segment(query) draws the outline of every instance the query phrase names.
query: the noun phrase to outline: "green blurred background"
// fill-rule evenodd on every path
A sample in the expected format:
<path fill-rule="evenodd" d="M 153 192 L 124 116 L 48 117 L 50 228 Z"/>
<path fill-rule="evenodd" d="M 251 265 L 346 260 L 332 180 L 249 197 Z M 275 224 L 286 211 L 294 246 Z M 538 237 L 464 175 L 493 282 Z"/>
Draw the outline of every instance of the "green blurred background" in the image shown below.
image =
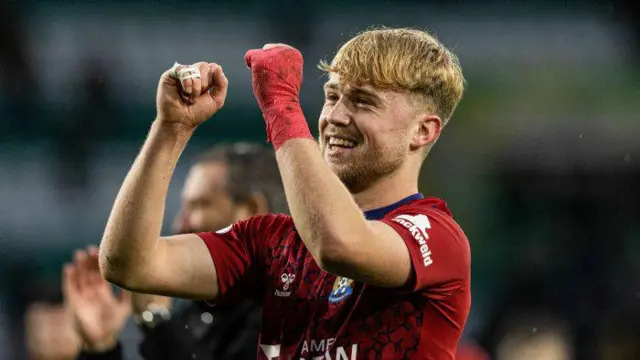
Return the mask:
<path fill-rule="evenodd" d="M 181 1 L 78 2 L 70 1 L 0 2 L 0 338 L 0 359 L 25 359 L 22 343 L 22 314 L 27 303 L 40 300 L 59 301 L 59 269 L 76 247 L 98 243 L 115 194 L 138 150 L 155 113 L 154 101 L 157 78 L 175 62 L 215 61 L 223 65 L 231 83 L 226 109 L 198 130 L 178 168 L 167 205 L 166 230 L 179 207 L 179 190 L 193 155 L 215 143 L 242 140 L 265 142 L 264 125 L 251 92 L 249 75 L 242 61 L 245 50 L 270 42 L 289 42 L 305 53 L 305 82 L 302 97 L 306 114 L 314 131 L 322 100 L 322 74 L 314 67 L 318 60 L 330 58 L 342 42 L 371 25 L 408 26 L 430 30 L 459 55 L 469 85 L 465 97 L 426 164 L 421 180 L 421 192 L 444 198 L 471 240 L 473 256 L 473 306 L 464 341 L 479 343 L 492 357 L 505 359 L 504 339 L 521 328 L 535 329 L 549 323 L 549 329 L 563 328 L 559 336 L 570 350 L 568 359 L 640 359 L 640 250 L 640 138 L 640 18 L 636 2 L 564 1 L 507 2 L 333 1 Z"/>

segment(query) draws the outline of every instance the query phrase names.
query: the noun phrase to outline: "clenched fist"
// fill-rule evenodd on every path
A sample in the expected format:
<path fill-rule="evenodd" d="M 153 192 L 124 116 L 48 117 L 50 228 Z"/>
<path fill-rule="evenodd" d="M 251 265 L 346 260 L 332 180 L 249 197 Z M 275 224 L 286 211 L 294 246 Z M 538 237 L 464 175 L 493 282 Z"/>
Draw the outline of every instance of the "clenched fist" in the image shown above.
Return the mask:
<path fill-rule="evenodd" d="M 303 76 L 303 57 L 299 50 L 284 44 L 267 44 L 261 49 L 253 49 L 248 51 L 245 56 L 245 62 L 252 74 L 252 83 L 255 97 L 262 111 L 267 127 L 267 137 L 276 150 L 289 139 L 300 138 L 313 139 L 301 108 L 299 99 Z"/>
<path fill-rule="evenodd" d="M 213 63 L 199 62 L 192 65 L 184 65 L 168 70 L 161 76 L 157 93 L 157 120 L 164 123 L 180 125 L 190 128 L 194 128 L 208 119 L 223 107 L 227 92 L 228 82 L 220 65 Z M 199 70 L 200 76 L 194 76 L 180 80 L 178 74 L 188 71 L 191 66 Z"/>
<path fill-rule="evenodd" d="M 281 103 L 295 103 L 299 102 L 299 95 L 303 77 L 303 58 L 299 50 L 284 44 L 267 44 L 261 49 L 253 49 L 246 52 L 245 59 L 245 63 L 252 73 L 252 83 L 255 95 L 259 105 L 263 111 L 274 105 Z"/>

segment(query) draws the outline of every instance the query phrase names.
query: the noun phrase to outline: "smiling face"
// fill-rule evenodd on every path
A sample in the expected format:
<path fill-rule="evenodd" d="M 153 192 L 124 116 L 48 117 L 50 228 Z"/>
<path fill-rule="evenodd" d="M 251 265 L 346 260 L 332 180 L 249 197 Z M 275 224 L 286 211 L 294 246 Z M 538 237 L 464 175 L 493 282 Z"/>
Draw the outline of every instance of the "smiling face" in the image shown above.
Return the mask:
<path fill-rule="evenodd" d="M 409 171 L 416 179 L 424 157 L 440 135 L 441 130 L 453 113 L 462 96 L 464 85 L 464 79 L 456 57 L 433 37 L 421 30 L 402 29 L 390 29 L 368 30 L 351 39 L 341 47 L 331 63 L 321 62 L 319 67 L 329 75 L 329 81 L 324 85 L 325 100 L 319 121 L 320 145 L 325 161 L 353 193 L 360 191 L 381 178 L 398 175 L 402 178 L 407 178 L 402 171 Z"/>
<path fill-rule="evenodd" d="M 394 173 L 406 160 L 409 154 L 411 142 L 410 126 L 414 120 L 415 113 L 405 94 L 389 90 L 379 90 L 369 86 L 361 86 L 341 85 L 339 75 L 332 73 L 324 88 L 325 100 L 319 120 L 320 137 L 319 142 L 325 161 L 349 189 L 355 191 L 384 176 Z"/>

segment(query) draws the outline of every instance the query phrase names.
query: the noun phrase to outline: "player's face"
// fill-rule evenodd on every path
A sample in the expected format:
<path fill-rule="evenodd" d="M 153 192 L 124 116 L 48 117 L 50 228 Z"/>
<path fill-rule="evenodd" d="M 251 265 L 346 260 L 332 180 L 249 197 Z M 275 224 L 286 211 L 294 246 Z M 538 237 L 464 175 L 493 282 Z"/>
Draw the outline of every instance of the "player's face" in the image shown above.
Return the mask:
<path fill-rule="evenodd" d="M 178 233 L 185 233 L 209 231 L 214 231 L 237 221 L 238 207 L 234 202 L 226 189 L 227 173 L 227 166 L 223 163 L 206 163 L 197 165 L 191 168 L 186 179 L 182 192 L 182 202 L 181 209 L 174 223 L 174 231 Z"/>
<path fill-rule="evenodd" d="M 375 89 L 369 86 L 356 86 L 340 84 L 338 76 L 332 73 L 329 80 L 324 86 L 325 100 L 319 121 L 320 136 L 319 143 L 325 160 L 332 169 L 352 192 L 356 192 L 386 175 L 393 173 L 403 164 L 409 154 L 409 126 L 412 119 L 412 108 L 406 96 L 398 92 Z"/>

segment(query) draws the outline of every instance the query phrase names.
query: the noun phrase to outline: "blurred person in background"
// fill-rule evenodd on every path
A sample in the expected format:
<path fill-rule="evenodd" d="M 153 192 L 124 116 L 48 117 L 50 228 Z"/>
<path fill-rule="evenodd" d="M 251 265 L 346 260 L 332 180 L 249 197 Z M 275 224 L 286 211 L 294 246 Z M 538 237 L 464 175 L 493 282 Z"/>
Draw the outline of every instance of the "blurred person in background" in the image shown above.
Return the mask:
<path fill-rule="evenodd" d="M 214 359 L 242 359 L 255 358 L 260 320 L 260 307 L 252 300 L 232 301 L 211 307 L 202 302 L 185 302 L 167 297 L 134 293 L 129 297 L 125 291 L 116 297 L 111 287 L 100 275 L 96 247 L 76 251 L 73 264 L 66 266 L 63 275 L 63 291 L 68 312 L 67 322 L 71 319 L 75 330 L 75 335 L 56 342 L 40 342 L 41 352 L 48 352 L 50 357 L 37 359 L 56 360 L 74 359 L 97 360 L 123 359 L 122 344 L 117 340 L 130 310 L 145 336 L 139 349 L 142 357 L 147 360 Z M 252 216 L 268 212 L 286 212 L 287 208 L 283 190 L 273 152 L 259 145 L 238 143 L 232 145 L 215 147 L 203 155 L 190 170 L 182 191 L 182 205 L 174 223 L 174 232 L 181 233 L 217 229 Z"/>
<path fill-rule="evenodd" d="M 543 312 L 527 312 L 523 311 L 516 314 L 508 321 L 504 325 L 501 338 L 496 348 L 496 360 L 570 360 L 575 359 L 575 355 L 573 343 L 573 334 L 565 322 L 557 317 Z"/>
<path fill-rule="evenodd" d="M 81 342 L 64 306 L 60 304 L 51 304 L 43 302 L 35 302 L 28 307 L 25 316 L 26 347 L 30 360 L 75 360 L 81 349 Z"/>

